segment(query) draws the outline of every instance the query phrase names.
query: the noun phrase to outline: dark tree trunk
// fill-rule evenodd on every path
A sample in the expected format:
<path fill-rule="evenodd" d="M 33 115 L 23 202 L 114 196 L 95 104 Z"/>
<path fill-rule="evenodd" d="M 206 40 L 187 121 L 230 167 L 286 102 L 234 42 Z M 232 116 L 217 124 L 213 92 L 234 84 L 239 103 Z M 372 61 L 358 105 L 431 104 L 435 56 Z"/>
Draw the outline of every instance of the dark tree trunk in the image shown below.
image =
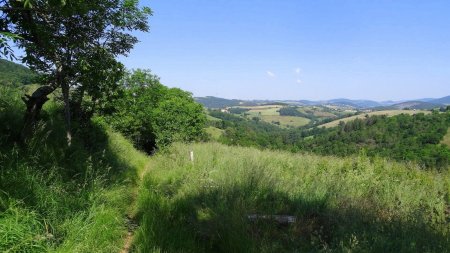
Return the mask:
<path fill-rule="evenodd" d="M 24 126 L 21 132 L 21 139 L 24 143 L 33 133 L 43 105 L 49 100 L 47 96 L 55 90 L 55 88 L 48 86 L 42 86 L 35 91 L 31 96 L 25 95 L 22 99 L 25 103 L 27 108 L 25 113 L 24 122 Z"/>
<path fill-rule="evenodd" d="M 69 95 L 70 89 L 69 84 L 65 83 L 62 83 L 61 87 L 62 87 L 63 98 L 64 104 L 64 112 L 66 127 L 66 133 L 67 143 L 69 147 L 71 144 L 72 137 L 71 126 L 71 116 L 70 103 L 70 99 Z"/>
<path fill-rule="evenodd" d="M 70 93 L 70 86 L 65 75 L 65 72 L 62 65 L 57 60 L 56 76 L 56 86 L 61 88 L 63 96 L 64 108 L 64 116 L 66 128 L 66 133 L 67 143 L 69 147 L 71 144 L 72 137 L 71 126 Z M 58 56 L 54 58 L 58 59 Z"/>
<path fill-rule="evenodd" d="M 81 109 L 85 90 L 84 86 L 80 86 L 82 87 L 77 88 L 72 96 L 71 110 L 72 116 L 72 117 L 81 121 L 84 121 L 85 119 L 85 112 L 83 112 L 82 107 Z"/>

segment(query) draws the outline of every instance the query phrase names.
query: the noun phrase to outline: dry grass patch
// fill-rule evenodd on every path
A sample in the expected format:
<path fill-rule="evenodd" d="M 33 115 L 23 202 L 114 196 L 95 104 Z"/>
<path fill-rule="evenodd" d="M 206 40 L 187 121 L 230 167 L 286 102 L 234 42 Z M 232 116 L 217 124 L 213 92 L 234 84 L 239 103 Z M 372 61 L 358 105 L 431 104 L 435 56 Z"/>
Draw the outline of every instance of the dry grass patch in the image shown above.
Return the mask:
<path fill-rule="evenodd" d="M 450 147 L 450 128 L 449 128 L 446 135 L 444 137 L 442 141 L 440 142 L 443 144 L 445 144 Z"/>
<path fill-rule="evenodd" d="M 366 113 L 364 113 L 357 115 L 341 119 L 336 120 L 325 124 L 320 125 L 319 127 L 324 127 L 328 128 L 338 126 L 340 121 L 346 122 L 351 121 L 357 119 L 362 119 L 366 117 L 366 115 L 370 116 L 379 115 L 386 115 L 390 117 L 393 116 L 403 114 L 407 114 L 412 115 L 420 113 L 430 114 L 430 111 L 420 110 L 412 111 L 414 110 L 386 110 L 384 111 L 378 111 Z"/>
<path fill-rule="evenodd" d="M 294 116 L 282 116 L 272 115 L 269 115 L 265 116 L 261 116 L 261 119 L 266 122 L 270 123 L 279 122 L 280 126 L 287 127 L 300 127 L 306 125 L 310 122 L 310 120 L 306 118 Z"/>

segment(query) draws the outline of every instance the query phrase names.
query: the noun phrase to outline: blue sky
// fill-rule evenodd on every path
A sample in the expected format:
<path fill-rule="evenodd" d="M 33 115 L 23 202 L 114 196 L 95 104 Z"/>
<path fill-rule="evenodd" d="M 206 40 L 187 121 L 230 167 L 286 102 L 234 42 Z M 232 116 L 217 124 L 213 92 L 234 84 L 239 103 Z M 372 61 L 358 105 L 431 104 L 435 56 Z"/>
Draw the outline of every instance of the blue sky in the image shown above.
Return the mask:
<path fill-rule="evenodd" d="M 355 98 L 381 100 L 395 100 L 445 96 L 450 95 L 450 1 L 370 1 L 356 0 L 352 1 L 250 0 L 144 0 L 142 4 L 151 7 L 154 13 L 149 22 L 151 26 L 151 33 L 138 33 L 139 43 L 127 58 L 120 58 L 128 68 L 143 68 L 150 69 L 159 76 L 164 84 L 171 87 L 178 87 L 192 92 L 196 97 L 209 95 L 229 98 L 252 99 L 306 99 Z"/>

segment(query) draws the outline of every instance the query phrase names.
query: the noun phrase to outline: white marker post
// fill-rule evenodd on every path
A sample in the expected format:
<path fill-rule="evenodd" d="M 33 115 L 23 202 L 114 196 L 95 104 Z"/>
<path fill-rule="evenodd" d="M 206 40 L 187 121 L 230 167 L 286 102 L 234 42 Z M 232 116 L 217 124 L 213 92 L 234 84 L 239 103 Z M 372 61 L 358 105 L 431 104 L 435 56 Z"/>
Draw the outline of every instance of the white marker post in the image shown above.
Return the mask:
<path fill-rule="evenodd" d="M 193 162 L 194 162 L 194 152 L 191 150 L 189 153 L 190 161 Z"/>

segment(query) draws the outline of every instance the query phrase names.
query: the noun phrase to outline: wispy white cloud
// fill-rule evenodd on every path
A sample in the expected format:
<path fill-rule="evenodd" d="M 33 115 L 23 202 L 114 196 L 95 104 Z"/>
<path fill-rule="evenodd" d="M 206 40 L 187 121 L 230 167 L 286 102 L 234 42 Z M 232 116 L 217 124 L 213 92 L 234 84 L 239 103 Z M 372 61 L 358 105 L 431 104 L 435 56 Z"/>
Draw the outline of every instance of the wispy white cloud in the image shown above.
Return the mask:
<path fill-rule="evenodd" d="M 302 69 L 299 67 L 295 68 L 294 70 L 296 78 L 296 82 L 297 84 L 301 84 L 302 82 L 301 78 L 302 74 L 301 71 L 302 73 Z"/>
<path fill-rule="evenodd" d="M 272 78 L 276 77 L 275 76 L 275 74 L 271 71 L 267 71 L 267 75 Z"/>

